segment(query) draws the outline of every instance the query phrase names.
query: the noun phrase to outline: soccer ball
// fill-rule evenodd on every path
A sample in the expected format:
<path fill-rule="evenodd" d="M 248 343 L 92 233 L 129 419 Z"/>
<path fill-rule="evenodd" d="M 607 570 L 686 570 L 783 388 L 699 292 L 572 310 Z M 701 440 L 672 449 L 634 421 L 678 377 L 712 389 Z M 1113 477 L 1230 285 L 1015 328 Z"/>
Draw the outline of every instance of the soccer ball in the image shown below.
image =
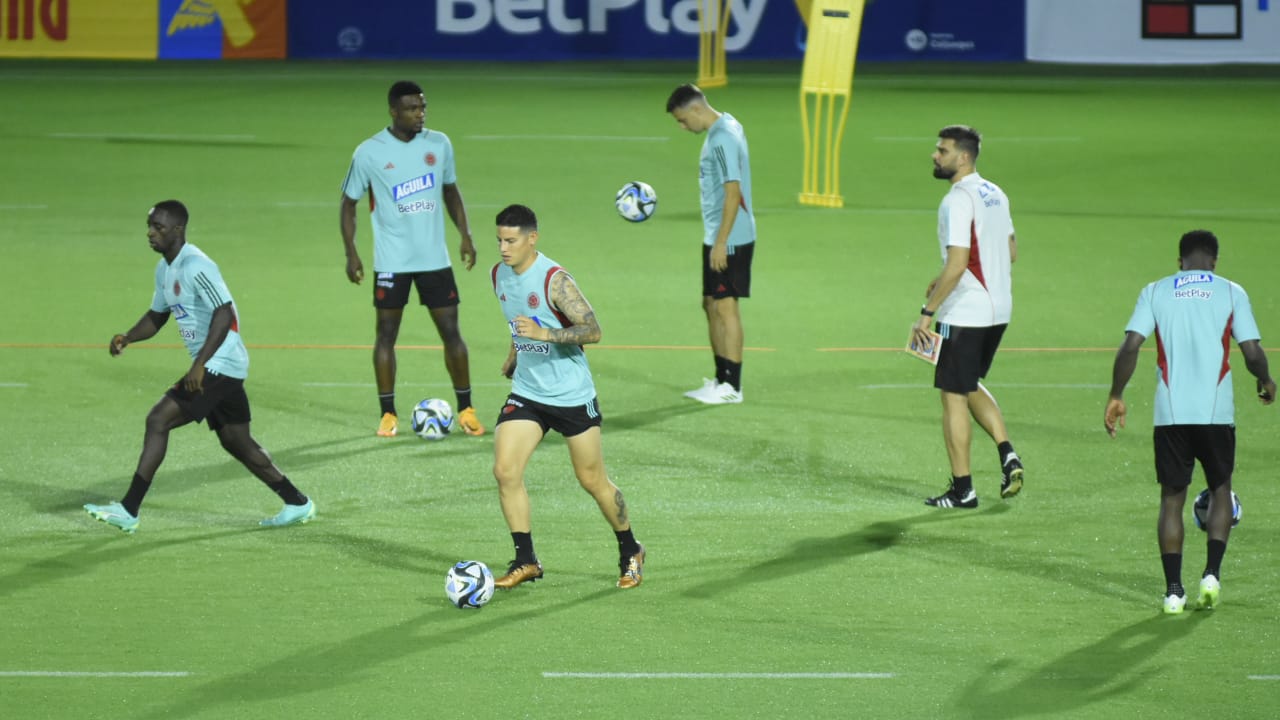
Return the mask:
<path fill-rule="evenodd" d="M 630 222 L 641 222 L 652 216 L 656 210 L 657 200 L 656 194 L 652 187 L 646 183 L 639 181 L 632 181 L 624 185 L 616 194 L 615 205 L 619 215 Z"/>
<path fill-rule="evenodd" d="M 411 425 L 413 430 L 419 437 L 429 440 L 441 440 L 448 436 L 453 426 L 454 418 L 452 408 L 446 400 L 432 398 L 421 401 L 414 409 L 411 416 Z"/>
<path fill-rule="evenodd" d="M 1201 530 L 1207 532 L 1208 514 L 1211 494 L 1209 490 L 1205 489 L 1198 495 L 1193 504 L 1193 515 L 1196 526 Z M 1242 515 L 1242 506 L 1236 493 L 1232 492 L 1232 528 L 1236 527 L 1239 523 Z"/>
<path fill-rule="evenodd" d="M 492 597 L 495 587 L 493 575 L 486 565 L 479 561 L 462 561 L 457 563 L 448 571 L 445 588 L 446 593 L 451 602 L 460 609 L 477 609 L 485 605 Z"/>

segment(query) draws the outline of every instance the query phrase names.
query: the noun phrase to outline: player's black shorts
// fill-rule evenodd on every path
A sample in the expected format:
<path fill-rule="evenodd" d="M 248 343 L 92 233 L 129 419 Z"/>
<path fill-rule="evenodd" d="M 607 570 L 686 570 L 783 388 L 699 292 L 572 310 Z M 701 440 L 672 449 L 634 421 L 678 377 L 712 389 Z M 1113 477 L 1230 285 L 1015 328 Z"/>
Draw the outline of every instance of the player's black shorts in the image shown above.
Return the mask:
<path fill-rule="evenodd" d="M 376 273 L 374 288 L 374 307 L 384 309 L 401 309 L 408 303 L 411 286 L 416 286 L 421 304 L 431 309 L 458 305 L 460 300 L 452 268 L 447 267 L 440 270 L 409 273 Z"/>
<path fill-rule="evenodd" d="M 947 392 L 965 394 L 977 391 L 979 382 L 989 371 L 1007 325 L 1001 324 L 988 327 L 968 327 L 948 326 L 943 339 L 935 372 L 934 387 Z M 942 332 L 940 323 L 937 331 Z"/>
<path fill-rule="evenodd" d="M 727 261 L 728 265 L 724 272 L 716 272 L 711 269 L 710 262 L 711 245 L 702 245 L 703 289 L 703 296 L 718 299 L 731 297 L 746 298 L 750 296 L 751 268 L 755 242 L 737 246 L 730 246 Z"/>
<path fill-rule="evenodd" d="M 251 421 L 249 401 L 245 392 L 243 379 L 230 377 L 206 371 L 200 392 L 192 393 L 184 389 L 180 380 L 164 394 L 176 402 L 187 419 L 197 422 L 207 421 L 208 429 L 216 431 L 226 425 L 247 423 Z"/>
<path fill-rule="evenodd" d="M 1190 486 L 1195 461 L 1199 461 L 1210 489 L 1216 489 L 1231 479 L 1234 470 L 1235 442 L 1235 425 L 1217 424 L 1197 425 L 1173 425 L 1155 426 L 1153 433 L 1154 454 L 1157 480 L 1163 486 L 1176 490 Z"/>
<path fill-rule="evenodd" d="M 497 424 L 512 420 L 530 420 L 538 423 L 541 427 L 544 435 L 550 430 L 554 430 L 566 437 L 573 437 L 603 424 L 598 404 L 598 398 L 593 397 L 588 403 L 574 406 L 554 406 L 541 403 L 513 393 L 509 395 L 497 419 Z"/>

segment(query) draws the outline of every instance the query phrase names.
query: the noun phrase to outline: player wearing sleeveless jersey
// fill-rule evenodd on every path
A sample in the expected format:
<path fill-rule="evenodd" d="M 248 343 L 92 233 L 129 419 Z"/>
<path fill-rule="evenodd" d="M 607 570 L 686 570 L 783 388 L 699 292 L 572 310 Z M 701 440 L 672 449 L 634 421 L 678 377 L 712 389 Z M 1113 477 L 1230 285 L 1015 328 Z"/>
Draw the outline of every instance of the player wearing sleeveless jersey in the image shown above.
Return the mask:
<path fill-rule="evenodd" d="M 941 273 L 927 286 L 925 303 L 912 330 L 913 340 L 920 348 L 932 345 L 928 329 L 935 320 L 942 342 L 935 371 L 934 386 L 940 391 L 943 409 L 944 438 L 951 470 L 950 486 L 942 495 L 926 499 L 927 505 L 950 508 L 977 508 L 978 498 L 972 483 L 970 463 L 971 415 L 996 443 L 1002 475 L 1000 497 L 1011 498 L 1023 488 L 1024 468 L 1009 439 L 1001 410 L 990 392 L 979 382 L 987 375 L 1012 313 L 1011 266 L 1016 258 L 1016 245 L 1008 198 L 999 187 L 977 174 L 976 163 L 982 137 L 969 126 L 955 125 L 942 128 L 933 154 L 934 178 L 948 180 L 952 187 L 940 204 L 938 229 L 943 265 Z"/>
<path fill-rule="evenodd" d="M 609 479 L 603 461 L 600 411 L 583 344 L 600 342 L 601 330 L 592 308 L 568 273 L 537 250 L 538 234 L 536 215 L 529 207 L 512 204 L 497 214 L 496 223 L 501 263 L 492 267 L 493 286 L 511 330 L 511 350 L 501 369 L 512 381 L 512 390 L 496 421 L 494 475 L 498 484 L 501 507 L 515 546 L 515 558 L 495 584 L 506 589 L 543 577 L 543 569 L 533 548 L 529 496 L 523 479 L 527 463 L 549 429 L 565 436 L 573 469 L 581 486 L 592 496 L 617 537 L 620 574 L 616 587 L 627 589 L 640 585 L 646 549 L 635 540 L 623 494 Z"/>
<path fill-rule="evenodd" d="M 468 350 L 458 328 L 459 297 L 445 238 L 444 215 L 446 211 L 461 236 L 460 255 L 469 271 L 477 260 L 463 201 L 457 186 L 453 148 L 447 135 L 424 127 L 426 103 L 420 86 L 403 80 L 392 85 L 387 98 L 392 124 L 358 146 L 342 188 L 340 227 L 346 251 L 346 273 L 351 282 L 359 285 L 365 272 L 355 244 L 357 200 L 370 193 L 375 272 L 374 297 L 377 325 L 373 357 L 381 415 L 377 436 L 395 437 L 398 427 L 395 400 L 396 359 L 395 345 L 411 287 L 416 286 L 420 303 L 428 308 L 444 346 L 445 363 L 454 388 L 460 426 L 469 435 L 481 435 L 484 431 L 472 406 Z"/>
<path fill-rule="evenodd" d="M 240 337 L 237 310 L 218 268 L 202 251 L 184 240 L 189 214 L 183 203 L 171 199 L 157 204 L 147 215 L 147 234 L 151 248 L 163 256 L 155 270 L 155 290 L 150 308 L 128 332 L 115 335 L 109 344 L 110 355 L 117 356 L 130 344 L 153 337 L 172 315 L 193 362 L 187 372 L 153 407 L 147 417 L 143 448 L 130 487 L 121 501 L 103 505 L 87 504 L 83 507 L 92 516 L 130 534 L 137 530 L 140 506 L 166 453 L 170 430 L 192 422 L 206 421 L 225 449 L 285 502 L 283 510 L 260 523 L 266 526 L 282 526 L 307 522 L 315 516 L 315 507 L 274 464 L 270 456 L 250 434 L 250 404 L 243 386 L 249 367 L 248 353 Z"/>
<path fill-rule="evenodd" d="M 702 252 L 703 276 L 703 301 L 716 370 L 714 379 L 705 379 L 701 387 L 685 393 L 686 397 L 708 404 L 742 403 L 743 330 L 738 299 L 750 297 L 751 268 L 756 237 L 749 151 L 743 127 L 731 114 L 719 112 L 710 106 L 701 90 L 691 83 L 675 88 L 667 102 L 666 109 L 682 128 L 694 133 L 706 132 L 699 163 L 699 181 L 704 231 Z"/>
<path fill-rule="evenodd" d="M 1174 615 L 1183 611 L 1186 599 L 1181 580 L 1183 540 L 1183 510 L 1195 463 L 1200 462 L 1211 496 L 1207 522 L 1207 556 L 1196 605 L 1206 610 L 1216 606 L 1220 591 L 1220 570 L 1232 524 L 1232 481 L 1235 451 L 1234 404 L 1228 342 L 1234 338 L 1244 356 L 1247 370 L 1256 378 L 1256 391 L 1262 403 L 1272 404 L 1276 391 L 1247 293 L 1241 286 L 1214 273 L 1220 245 L 1213 232 L 1198 230 L 1183 234 L 1179 246 L 1179 272 L 1146 286 L 1141 292 L 1114 362 L 1111 390 L 1104 414 L 1104 427 L 1113 438 L 1128 413 L 1122 394 L 1136 367 L 1139 348 L 1154 333 L 1157 346 L 1157 370 L 1153 436 L 1157 482 L 1161 485 L 1158 538 L 1166 584 L 1163 612 Z"/>

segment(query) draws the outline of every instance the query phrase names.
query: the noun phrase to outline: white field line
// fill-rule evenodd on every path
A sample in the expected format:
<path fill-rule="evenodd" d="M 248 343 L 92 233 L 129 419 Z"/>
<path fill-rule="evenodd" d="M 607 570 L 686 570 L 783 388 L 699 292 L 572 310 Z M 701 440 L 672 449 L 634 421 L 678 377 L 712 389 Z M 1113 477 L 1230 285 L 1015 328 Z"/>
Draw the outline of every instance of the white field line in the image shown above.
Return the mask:
<path fill-rule="evenodd" d="M 528 140 L 549 141 L 568 141 L 572 142 L 583 141 L 632 142 L 667 142 L 671 139 L 667 136 L 633 136 L 599 135 L 547 134 L 536 134 L 514 135 L 501 134 L 497 135 L 468 135 L 464 137 L 469 140 L 488 141 L 524 141 Z"/>
<path fill-rule="evenodd" d="M 140 140 L 183 141 L 220 141 L 224 142 L 257 140 L 257 135 L 245 134 L 186 135 L 178 134 L 117 133 L 84 133 L 56 132 L 46 134 L 48 138 L 69 139 L 117 139 Z"/>
<path fill-rule="evenodd" d="M 1092 383 L 1002 383 L 996 384 L 983 384 L 990 389 L 1014 388 L 1019 389 L 1082 389 L 1093 390 L 1110 388 L 1110 384 Z M 932 389 L 934 385 L 918 383 L 914 384 L 875 384 L 859 386 L 859 389 L 873 390 L 890 389 Z"/>
<path fill-rule="evenodd" d="M 35 678 L 43 677 L 58 678 L 166 678 L 189 677 L 192 673 L 184 671 L 155 671 L 121 672 L 49 671 L 0 671 L 0 677 Z"/>
<path fill-rule="evenodd" d="M 861 679 L 890 679 L 897 676 L 893 673 L 858 672 L 846 673 L 835 672 L 825 673 L 760 673 L 738 672 L 711 673 L 673 672 L 543 672 L 542 677 L 549 679 L 603 679 L 607 680 L 620 679 L 683 679 L 706 680 L 746 679 L 753 680 L 838 680 Z"/>
<path fill-rule="evenodd" d="M 1280 675 L 1250 675 L 1246 677 L 1248 680 L 1261 681 L 1280 681 Z"/>
<path fill-rule="evenodd" d="M 0 388 L 25 388 L 29 387 L 29 384 L 24 382 L 0 382 Z"/>

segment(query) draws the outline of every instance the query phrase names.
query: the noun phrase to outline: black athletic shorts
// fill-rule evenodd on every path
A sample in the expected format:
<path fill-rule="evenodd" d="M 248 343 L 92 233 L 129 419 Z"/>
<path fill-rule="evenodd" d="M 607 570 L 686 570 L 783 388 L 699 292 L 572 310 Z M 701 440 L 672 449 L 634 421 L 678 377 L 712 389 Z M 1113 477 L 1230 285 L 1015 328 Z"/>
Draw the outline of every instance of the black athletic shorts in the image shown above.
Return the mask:
<path fill-rule="evenodd" d="M 935 372 L 934 387 L 947 392 L 965 394 L 977 391 L 979 382 L 989 371 L 1007 325 L 1003 324 L 986 327 L 968 327 L 948 326 L 945 333 L 940 323 L 937 330 L 944 335 Z"/>
<path fill-rule="evenodd" d="M 1190 486 L 1195 461 L 1199 461 L 1209 488 L 1213 490 L 1231 480 L 1234 468 L 1235 444 L 1235 425 L 1217 424 L 1199 425 L 1175 425 L 1155 426 L 1153 433 L 1154 454 L 1157 480 L 1161 485 L 1176 490 Z"/>
<path fill-rule="evenodd" d="M 710 261 L 711 246 L 702 245 L 703 289 L 703 296 L 718 299 L 731 297 L 744 298 L 750 297 L 751 269 L 754 247 L 754 243 L 729 247 L 727 258 L 728 267 L 722 273 L 711 270 Z"/>
<path fill-rule="evenodd" d="M 587 404 L 572 406 L 554 406 L 541 403 L 513 393 L 509 395 L 497 419 L 497 424 L 512 420 L 530 420 L 538 423 L 541 427 L 544 435 L 550 430 L 554 430 L 566 437 L 573 437 L 603 424 L 598 404 L 598 398 L 593 397 Z"/>
<path fill-rule="evenodd" d="M 421 304 L 429 308 L 438 308 L 458 305 L 460 301 L 457 287 L 452 269 L 448 267 L 440 270 L 409 273 L 376 273 L 374 288 L 374 307 L 382 309 L 401 309 L 407 305 L 411 286 L 416 286 Z"/>
<path fill-rule="evenodd" d="M 250 406 L 244 387 L 244 380 L 206 371 L 202 384 L 202 391 L 194 393 L 187 391 L 180 380 L 164 394 L 176 402 L 188 420 L 198 422 L 207 421 L 208 429 L 216 431 L 227 425 L 251 422 Z"/>

